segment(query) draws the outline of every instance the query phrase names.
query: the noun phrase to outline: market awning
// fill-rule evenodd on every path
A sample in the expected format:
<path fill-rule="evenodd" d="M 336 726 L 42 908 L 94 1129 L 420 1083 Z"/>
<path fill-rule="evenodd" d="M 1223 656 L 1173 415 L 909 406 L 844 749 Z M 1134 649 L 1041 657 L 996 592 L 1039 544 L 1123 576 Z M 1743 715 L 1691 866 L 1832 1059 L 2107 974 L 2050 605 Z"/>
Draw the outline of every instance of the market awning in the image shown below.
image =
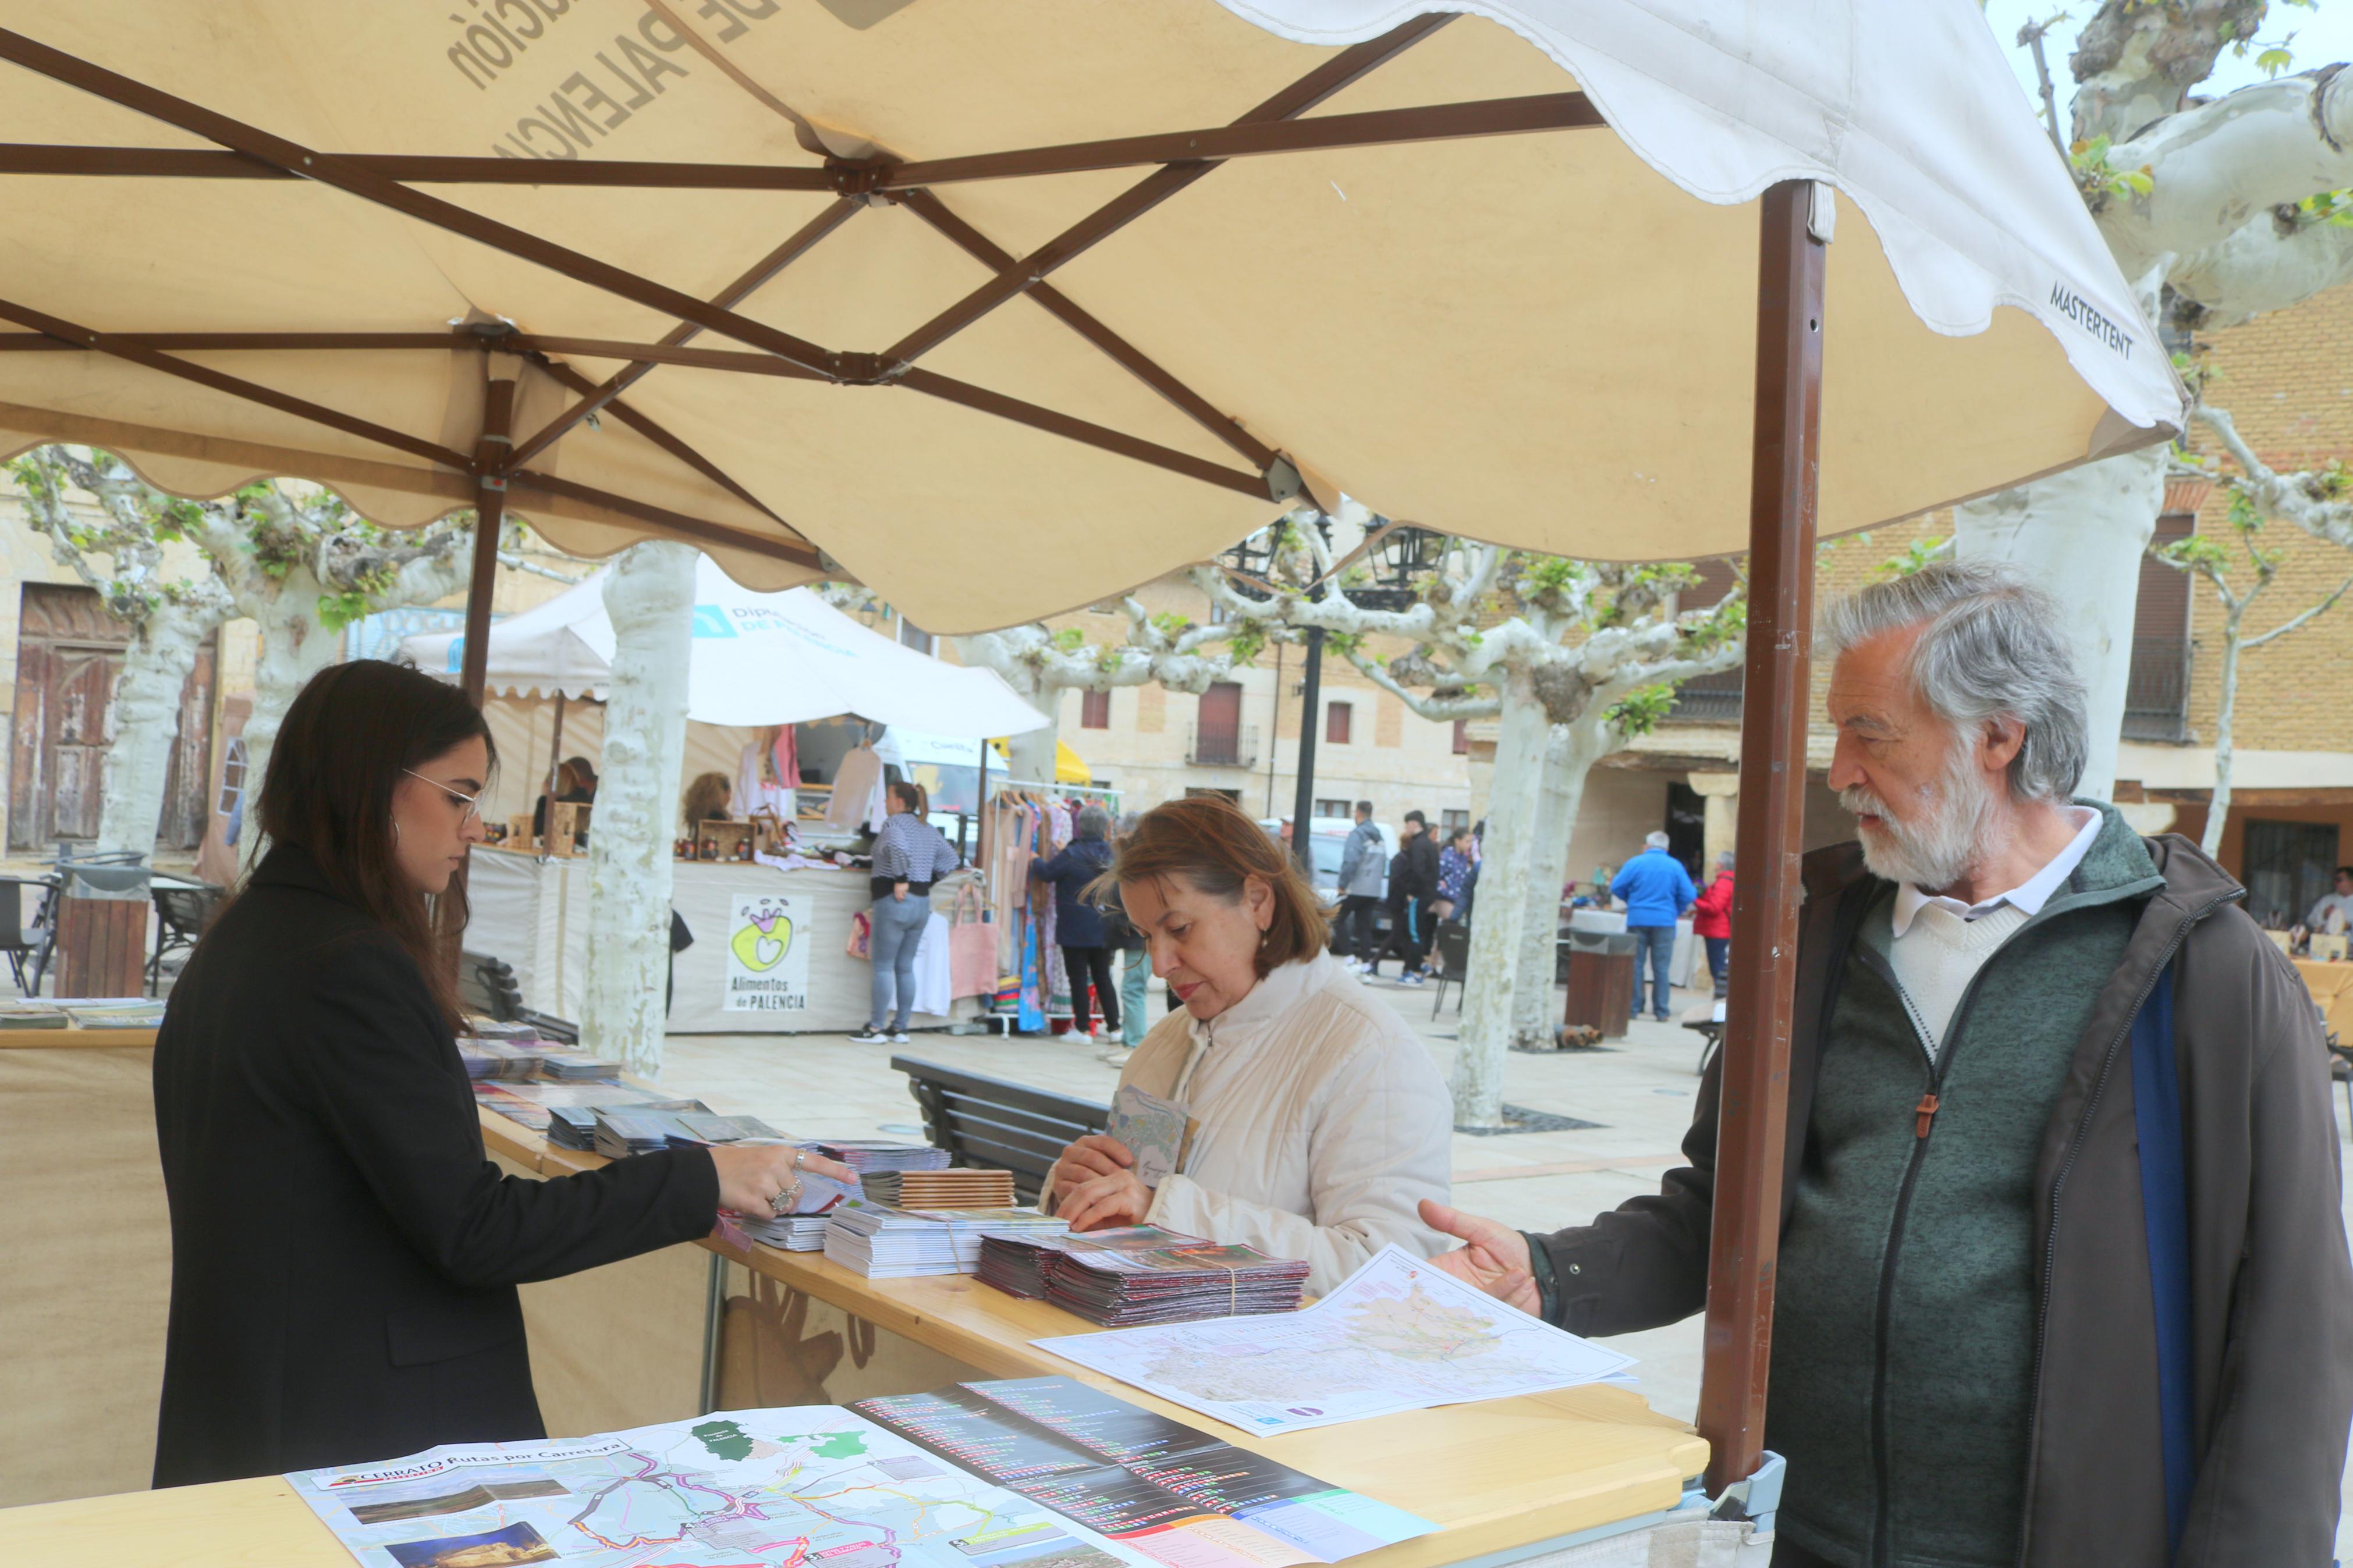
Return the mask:
<path fill-rule="evenodd" d="M 1434 528 L 1588 557 L 1688 558 L 1744 547 L 1758 242 L 1747 203 L 1777 180 L 1821 178 L 1841 191 L 1822 417 L 1822 531 L 1894 519 L 2169 433 L 2180 392 L 1975 9 L 1956 0 L 1812 5 L 1526 0 L 1409 18 L 1390 0 L 1004 0 L 986 5 L 884 0 L 499 0 L 459 9 L 244 0 L 233 9 L 143 0 L 74 7 L 0 0 L 0 158 L 10 210 L 0 356 L 0 450 L 47 437 L 111 446 L 166 489 L 211 495 L 269 473 L 319 479 L 383 521 L 409 526 L 472 501 L 486 477 L 560 547 L 600 555 L 648 532 L 691 538 L 754 586 L 807 582 L 829 555 L 935 632 L 997 626 L 1088 603 L 1218 551 L 1271 518 L 1299 482 Z M 486 377 L 516 376 L 511 418 L 486 405 Z"/>
<path fill-rule="evenodd" d="M 1049 722 L 992 670 L 950 664 L 870 629 L 805 588 L 765 594 L 743 588 L 705 555 L 699 561 L 691 643 L 688 717 L 705 723 L 748 727 L 802 722 L 847 713 L 918 731 L 968 738 L 1027 732 Z M 600 573 L 545 603 L 491 626 L 487 654 L 487 689 L 498 694 L 603 698 L 617 642 L 603 600 L 604 574 Z M 401 654 L 427 672 L 457 680 L 464 660 L 462 633 L 417 635 L 402 640 Z"/>

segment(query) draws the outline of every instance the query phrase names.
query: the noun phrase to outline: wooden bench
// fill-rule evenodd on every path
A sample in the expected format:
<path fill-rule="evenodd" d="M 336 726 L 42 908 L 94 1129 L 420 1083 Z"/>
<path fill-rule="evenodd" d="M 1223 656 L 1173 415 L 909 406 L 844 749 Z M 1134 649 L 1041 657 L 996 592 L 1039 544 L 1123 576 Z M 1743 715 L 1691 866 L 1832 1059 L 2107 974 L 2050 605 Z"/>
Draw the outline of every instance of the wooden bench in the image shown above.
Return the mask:
<path fill-rule="evenodd" d="M 1068 1143 L 1085 1134 L 1107 1130 L 1109 1106 L 964 1069 L 895 1055 L 889 1065 L 908 1076 L 911 1094 L 921 1109 L 929 1143 L 948 1151 L 958 1165 L 1012 1172 L 1017 1196 L 1024 1204 L 1035 1203 L 1055 1159 Z"/>

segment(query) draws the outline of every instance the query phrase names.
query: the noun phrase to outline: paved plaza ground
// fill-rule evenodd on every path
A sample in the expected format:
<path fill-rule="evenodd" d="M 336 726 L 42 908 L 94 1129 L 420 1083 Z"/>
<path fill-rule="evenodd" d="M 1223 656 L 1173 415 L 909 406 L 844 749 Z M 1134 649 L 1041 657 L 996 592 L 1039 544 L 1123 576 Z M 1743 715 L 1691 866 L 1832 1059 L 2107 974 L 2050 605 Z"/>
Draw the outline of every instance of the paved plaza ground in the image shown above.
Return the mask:
<path fill-rule="evenodd" d="M 1588 1129 L 1453 1139 L 1455 1204 L 1524 1228 L 1549 1228 L 1582 1219 L 1656 1187 L 1662 1173 L 1676 1163 L 1697 1089 L 1698 1037 L 1686 1028 L 1643 1020 L 1634 1023 L 1627 1038 L 1598 1050 L 1554 1055 L 1513 1054 L 1506 1068 L 1506 1103 L 1598 1124 Z M 702 1097 L 720 1111 L 756 1114 L 781 1129 L 807 1136 L 921 1136 L 920 1114 L 889 1058 L 901 1053 L 1100 1100 L 1108 1099 L 1118 1075 L 1091 1044 L 1056 1038 L 924 1032 L 903 1047 L 855 1045 L 842 1036 L 672 1036 L 659 1081 L 668 1089 Z M 1694 1415 L 1700 1381 L 1703 1320 L 1696 1316 L 1681 1323 L 1611 1340 L 1611 1346 L 1638 1358 L 1642 1392 L 1661 1412 L 1688 1420 Z M 1451 1066 L 1458 1018 L 1455 992 L 1434 1021 L 1430 992 L 1374 984 L 1426 1042 L 1442 1074 Z M 2339 1525 L 2338 1555 L 2353 1563 L 2353 1469 L 2348 1470 L 2348 1521 Z M 1699 998 L 1680 990 L 1673 994 L 1677 1016 Z M 1164 1004 L 1155 982 L 1149 1010 L 1156 1022 Z M 2346 1106 L 2341 1092 L 2336 1101 L 2343 1135 Z"/>

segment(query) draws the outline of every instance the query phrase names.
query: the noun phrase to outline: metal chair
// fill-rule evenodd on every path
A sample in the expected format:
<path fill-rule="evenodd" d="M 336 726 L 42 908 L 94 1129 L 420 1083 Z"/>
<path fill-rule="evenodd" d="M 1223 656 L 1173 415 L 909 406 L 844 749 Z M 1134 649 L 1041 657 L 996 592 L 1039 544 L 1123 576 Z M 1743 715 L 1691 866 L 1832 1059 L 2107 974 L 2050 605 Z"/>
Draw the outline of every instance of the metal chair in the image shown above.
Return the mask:
<path fill-rule="evenodd" d="M 1458 987 L 1458 1010 L 1461 1003 L 1459 992 L 1464 982 L 1468 968 L 1470 934 L 1467 923 L 1450 920 L 1440 923 L 1434 935 L 1432 973 L 1439 984 L 1431 1016 L 1434 1021 L 1442 1007 L 1447 985 L 1451 983 Z"/>
<path fill-rule="evenodd" d="M 155 946 L 148 966 L 148 990 L 151 996 L 159 994 L 162 963 L 168 954 L 192 951 L 226 897 L 226 889 L 209 883 L 185 887 L 153 887 L 152 894 L 158 919 Z"/>
<path fill-rule="evenodd" d="M 56 888 L 53 880 L 7 878 L 0 879 L 0 952 L 4 952 L 20 994 L 30 996 L 37 994 L 41 972 L 33 963 L 42 952 L 45 934 L 44 923 L 48 912 L 48 901 Z M 25 892 L 27 888 L 39 888 L 42 895 L 28 921 L 25 906 Z"/>

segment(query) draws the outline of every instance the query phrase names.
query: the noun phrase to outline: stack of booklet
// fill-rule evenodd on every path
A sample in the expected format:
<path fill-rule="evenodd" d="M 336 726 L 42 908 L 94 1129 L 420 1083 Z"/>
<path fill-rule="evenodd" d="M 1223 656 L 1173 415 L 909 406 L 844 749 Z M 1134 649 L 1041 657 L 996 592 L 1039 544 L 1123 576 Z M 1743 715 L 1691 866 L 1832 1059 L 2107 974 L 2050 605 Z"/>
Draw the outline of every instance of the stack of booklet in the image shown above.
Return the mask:
<path fill-rule="evenodd" d="M 126 1029 L 160 1027 L 166 1005 L 160 999 L 134 997 L 97 1000 L 66 999 L 57 1004 L 77 1027 L 87 1029 Z"/>
<path fill-rule="evenodd" d="M 875 1140 L 817 1142 L 816 1151 L 838 1161 L 862 1176 L 869 1172 L 945 1170 L 951 1158 L 947 1151 L 929 1146 Z"/>
<path fill-rule="evenodd" d="M 717 1115 L 698 1101 L 594 1108 L 593 1151 L 612 1159 L 671 1148 L 736 1142 L 746 1140 L 781 1141 L 781 1135 L 755 1117 Z"/>
<path fill-rule="evenodd" d="M 621 1063 L 596 1058 L 575 1049 L 542 1044 L 539 1048 L 541 1055 L 540 1076 L 546 1080 L 566 1082 L 617 1079 L 621 1070 Z"/>
<path fill-rule="evenodd" d="M 68 1016 L 60 1007 L 36 998 L 0 1000 L 0 1028 L 17 1029 L 64 1029 L 70 1026 Z"/>
<path fill-rule="evenodd" d="M 1029 1209 L 921 1211 L 892 1208 L 860 1198 L 847 1199 L 831 1212 L 822 1247 L 828 1260 L 874 1279 L 968 1273 L 978 1260 L 983 1231 L 1011 1236 L 1055 1236 L 1066 1230 L 1065 1223 Z"/>
<path fill-rule="evenodd" d="M 776 1248 L 796 1251 L 821 1251 L 831 1212 L 842 1203 L 858 1197 L 857 1188 L 809 1169 L 799 1173 L 800 1188 L 794 1214 L 747 1214 L 737 1216 L 739 1225 L 752 1238 Z"/>
<path fill-rule="evenodd" d="M 457 1041 L 459 1054 L 470 1079 L 478 1081 L 527 1081 L 538 1075 L 544 1057 L 537 1044 L 463 1036 Z"/>
<path fill-rule="evenodd" d="M 1301 1304 L 1309 1267 L 1304 1261 L 1274 1258 L 1243 1244 L 1219 1244 L 1145 1225 L 1080 1235 L 1042 1237 L 994 1230 L 983 1237 L 976 1270 L 980 1279 L 1015 1296 L 1045 1300 L 1099 1324 L 1118 1327 L 1290 1311 Z"/>
<path fill-rule="evenodd" d="M 577 1151 L 605 1152 L 597 1147 L 600 1119 L 612 1115 L 638 1112 L 689 1112 L 709 1115 L 711 1108 L 697 1099 L 645 1100 L 636 1091 L 626 1090 L 608 1100 L 601 1096 L 596 1103 L 585 1105 L 556 1103 L 548 1104 L 549 1120 L 545 1131 L 551 1144 Z M 653 1147 L 667 1147 L 668 1128 L 664 1128 L 664 1142 Z M 627 1139 L 617 1140 L 626 1146 Z"/>
<path fill-rule="evenodd" d="M 867 1173 L 861 1177 L 864 1197 L 889 1206 L 913 1209 L 998 1209 L 1014 1207 L 1017 1200 L 1010 1172 L 957 1169 L 933 1171 L 886 1171 Z"/>

